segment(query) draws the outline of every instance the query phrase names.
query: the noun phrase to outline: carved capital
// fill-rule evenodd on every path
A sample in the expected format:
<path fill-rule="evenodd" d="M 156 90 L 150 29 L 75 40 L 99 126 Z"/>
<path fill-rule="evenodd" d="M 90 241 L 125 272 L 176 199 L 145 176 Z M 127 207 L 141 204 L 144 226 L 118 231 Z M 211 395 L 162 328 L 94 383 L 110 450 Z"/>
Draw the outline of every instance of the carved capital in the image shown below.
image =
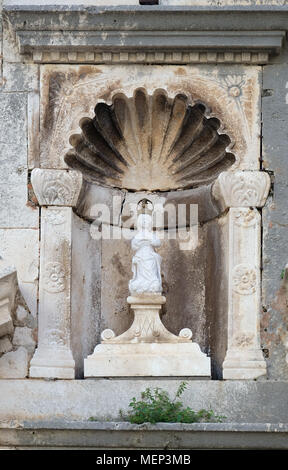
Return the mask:
<path fill-rule="evenodd" d="M 270 178 L 267 173 L 259 171 L 238 171 L 234 173 L 226 171 L 220 174 L 214 184 L 212 189 L 212 193 L 215 199 L 220 202 L 223 210 L 230 207 L 263 207 L 267 198 L 270 187 Z"/>
<path fill-rule="evenodd" d="M 76 171 L 41 169 L 37 168 L 32 171 L 31 179 L 34 190 L 39 203 L 39 205 L 66 206 L 72 207 L 76 206 L 82 185 L 82 174 Z"/>

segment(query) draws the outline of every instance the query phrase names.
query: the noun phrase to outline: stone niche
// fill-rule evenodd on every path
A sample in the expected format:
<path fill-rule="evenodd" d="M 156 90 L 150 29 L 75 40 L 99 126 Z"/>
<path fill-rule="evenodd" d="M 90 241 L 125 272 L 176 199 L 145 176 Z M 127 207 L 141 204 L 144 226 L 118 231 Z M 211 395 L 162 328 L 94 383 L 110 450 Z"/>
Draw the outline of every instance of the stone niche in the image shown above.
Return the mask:
<path fill-rule="evenodd" d="M 31 362 L 30 377 L 83 378 L 83 361 L 100 341 L 100 332 L 109 327 L 118 335 L 128 329 L 133 319 L 127 303 L 128 282 L 132 275 L 130 240 L 122 238 L 109 240 L 98 237 L 99 231 L 133 228 L 136 204 L 144 197 L 166 209 L 182 204 L 186 209 L 185 225 L 192 231 L 191 245 L 185 247 L 179 238 L 169 239 L 165 218 L 160 230 L 166 234 L 159 252 L 162 257 L 163 293 L 168 300 L 162 313 L 163 324 L 175 335 L 184 327 L 192 329 L 193 339 L 211 359 L 213 379 L 251 379 L 266 374 L 266 366 L 261 350 L 259 333 L 261 214 L 270 186 L 269 176 L 260 170 L 260 107 L 260 66 L 168 66 L 127 65 L 102 66 L 42 65 L 41 70 L 40 125 L 40 168 L 32 171 L 32 184 L 42 210 L 39 315 L 39 345 Z M 192 222 L 189 210 L 191 203 L 197 211 Z M 179 221 L 176 215 L 172 229 L 179 229 Z"/>

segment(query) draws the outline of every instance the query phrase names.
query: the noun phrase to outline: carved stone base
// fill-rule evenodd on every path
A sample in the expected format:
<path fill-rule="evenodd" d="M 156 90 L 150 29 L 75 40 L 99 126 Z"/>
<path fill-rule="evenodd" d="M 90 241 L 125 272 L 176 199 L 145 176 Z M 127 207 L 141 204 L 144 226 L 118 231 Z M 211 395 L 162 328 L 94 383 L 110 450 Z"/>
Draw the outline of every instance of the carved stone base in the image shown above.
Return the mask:
<path fill-rule="evenodd" d="M 84 377 L 116 377 L 139 376 L 193 376 L 210 378 L 210 359 L 200 349 L 199 345 L 191 341 L 192 333 L 189 328 L 184 328 L 177 336 L 168 331 L 163 324 L 159 314 L 162 306 L 167 299 L 159 294 L 145 294 L 141 295 L 128 297 L 127 301 L 131 306 L 135 316 L 131 327 L 124 333 L 116 337 L 113 331 L 108 329 L 102 332 L 102 344 L 96 346 L 94 353 L 84 360 Z"/>
<path fill-rule="evenodd" d="M 115 343 L 119 344 L 128 343 L 175 343 L 191 342 L 192 332 L 189 328 L 185 328 L 180 331 L 179 336 L 177 336 L 167 330 L 160 318 L 160 313 L 162 306 L 166 301 L 166 297 L 156 293 L 154 294 L 145 294 L 134 296 L 128 296 L 127 301 L 134 313 L 134 321 L 128 330 L 119 336 L 115 336 L 114 332 L 108 328 L 101 333 L 102 343 Z"/>
<path fill-rule="evenodd" d="M 210 359 L 203 353 L 202 353 L 198 344 L 190 342 L 191 343 L 154 343 L 122 344 L 101 344 L 96 346 L 93 354 L 84 360 L 84 377 L 103 377 L 158 376 L 190 376 L 210 378 Z"/>
<path fill-rule="evenodd" d="M 75 363 L 70 350 L 65 348 L 61 349 L 40 348 L 36 350 L 36 351 L 31 361 L 30 366 L 30 374 L 29 374 L 31 378 L 47 378 L 70 379 L 75 379 Z"/>
<path fill-rule="evenodd" d="M 223 364 L 223 379 L 232 379 L 236 380 L 251 379 L 255 379 L 266 374 L 266 363 L 263 357 L 261 350 L 255 350 L 240 351 L 238 350 L 231 350 L 227 352 L 225 360 Z"/>

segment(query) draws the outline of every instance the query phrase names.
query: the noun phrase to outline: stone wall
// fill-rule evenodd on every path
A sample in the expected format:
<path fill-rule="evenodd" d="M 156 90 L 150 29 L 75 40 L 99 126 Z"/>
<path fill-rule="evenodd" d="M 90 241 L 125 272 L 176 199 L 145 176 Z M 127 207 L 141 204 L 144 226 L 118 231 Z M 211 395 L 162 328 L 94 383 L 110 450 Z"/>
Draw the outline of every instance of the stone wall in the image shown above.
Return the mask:
<path fill-rule="evenodd" d="M 264 168 L 271 173 L 273 180 L 273 190 L 263 212 L 263 307 L 261 331 L 263 346 L 266 350 L 268 369 L 268 377 L 274 379 L 279 378 L 288 380 L 288 373 L 287 353 L 288 349 L 288 309 L 287 280 L 285 280 L 284 271 L 288 258 L 287 232 L 288 228 L 288 210 L 286 202 L 288 195 L 288 185 L 287 181 L 288 171 L 287 151 L 288 143 L 287 125 L 288 115 L 288 55 L 287 50 L 271 63 L 263 68 L 262 116 L 263 124 L 263 146 L 262 155 Z"/>
<path fill-rule="evenodd" d="M 5 21 L 1 27 L 1 49 L 2 53 L 0 91 L 0 197 L 1 201 L 0 224 L 0 254 L 17 268 L 19 291 L 14 317 L 14 333 L 0 338 L 0 376 L 22 378 L 28 375 L 28 363 L 37 342 L 37 314 L 38 292 L 40 208 L 35 204 L 35 198 L 30 182 L 30 171 L 39 164 L 39 100 L 40 66 L 20 56 L 14 34 Z M 267 379 L 288 380 L 288 367 L 286 359 L 288 346 L 287 318 L 287 293 L 283 278 L 283 271 L 288 259 L 287 231 L 288 223 L 287 217 L 288 213 L 287 204 L 288 191 L 287 176 L 288 168 L 286 155 L 287 151 L 288 87 L 287 80 L 288 58 L 287 49 L 267 65 L 261 65 L 262 95 L 261 103 L 262 119 L 262 167 L 270 173 L 273 179 L 273 190 L 263 211 L 263 291 L 261 319 L 261 341 L 268 367 Z M 72 337 L 77 361 L 80 365 L 82 355 L 91 351 L 95 337 L 99 339 L 100 319 L 100 303 L 107 312 L 107 316 L 101 319 L 101 328 L 112 326 L 109 317 L 114 307 L 115 297 L 111 297 L 110 302 L 103 306 L 103 299 L 109 296 L 109 288 L 107 283 L 102 289 L 101 301 L 94 298 L 92 307 L 88 299 L 84 299 L 89 313 L 97 306 L 97 312 L 87 316 L 85 322 L 92 319 L 99 323 L 86 345 L 82 334 L 80 347 L 77 336 Z M 252 1 L 203 1 L 199 5 L 223 6 L 228 5 L 283 5 L 281 1 L 262 2 Z M 86 241 L 87 224 L 75 218 L 75 228 Z M 181 0 L 160 0 L 160 5 L 191 5 L 196 2 Z M 72 315 L 74 323 L 78 325 L 80 317 L 79 297 L 74 303 Z M 206 336 L 199 330 L 205 326 L 199 323 L 198 341 L 207 348 Z M 113 5 L 138 5 L 137 0 L 113 1 Z M 107 2 L 101 0 L 81 2 L 89 5 L 102 5 Z M 223 322 L 214 317 L 210 320 L 219 329 L 223 326 Z M 108 247 L 102 251 L 105 258 L 114 257 Z M 223 358 L 225 343 L 217 351 L 218 358 Z M 109 279 L 111 272 L 105 267 L 103 274 Z M 120 269 L 114 256 L 115 265 L 110 269 Z M 56 5 L 61 2 L 53 1 L 44 3 Z M 175 320 L 175 332 L 179 326 Z M 121 326 L 127 327 L 124 321 Z M 27 0 L 27 4 L 34 3 Z"/>
<path fill-rule="evenodd" d="M 17 272 L 19 289 L 13 311 L 13 327 L 9 334 L 2 336 L 0 340 L 0 377 L 23 378 L 28 376 L 28 366 L 34 351 L 37 339 L 37 311 L 39 246 L 39 212 L 30 193 L 29 174 L 29 169 L 34 165 L 29 156 L 31 152 L 31 140 L 28 135 L 31 128 L 31 102 L 38 89 L 38 66 L 22 64 L 11 35 L 6 26 L 1 22 L 1 48 L 0 103 L 0 160 L 1 164 L 0 179 L 0 199 L 1 203 L 0 224 L 0 248 L 1 256 L 10 264 L 16 266 Z M 2 1 L 0 5 L 2 11 Z"/>

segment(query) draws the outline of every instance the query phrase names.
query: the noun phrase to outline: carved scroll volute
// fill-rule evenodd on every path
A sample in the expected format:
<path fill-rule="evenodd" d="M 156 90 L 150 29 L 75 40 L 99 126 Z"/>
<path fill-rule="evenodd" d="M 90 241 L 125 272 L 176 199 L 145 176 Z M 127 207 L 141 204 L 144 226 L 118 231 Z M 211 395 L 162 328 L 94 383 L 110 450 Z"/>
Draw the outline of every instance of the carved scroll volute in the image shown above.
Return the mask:
<path fill-rule="evenodd" d="M 38 201 L 39 205 L 52 206 L 61 206 L 72 207 L 76 206 L 82 185 L 82 176 L 80 172 L 73 170 L 50 170 L 37 168 L 32 171 L 31 178 L 32 185 Z"/>
<path fill-rule="evenodd" d="M 243 171 L 231 172 L 227 171 L 220 174 L 214 184 L 212 190 L 213 197 L 220 203 L 222 210 L 225 210 L 230 207 L 263 207 L 267 198 L 269 191 L 271 182 L 268 174 L 260 171 Z"/>

